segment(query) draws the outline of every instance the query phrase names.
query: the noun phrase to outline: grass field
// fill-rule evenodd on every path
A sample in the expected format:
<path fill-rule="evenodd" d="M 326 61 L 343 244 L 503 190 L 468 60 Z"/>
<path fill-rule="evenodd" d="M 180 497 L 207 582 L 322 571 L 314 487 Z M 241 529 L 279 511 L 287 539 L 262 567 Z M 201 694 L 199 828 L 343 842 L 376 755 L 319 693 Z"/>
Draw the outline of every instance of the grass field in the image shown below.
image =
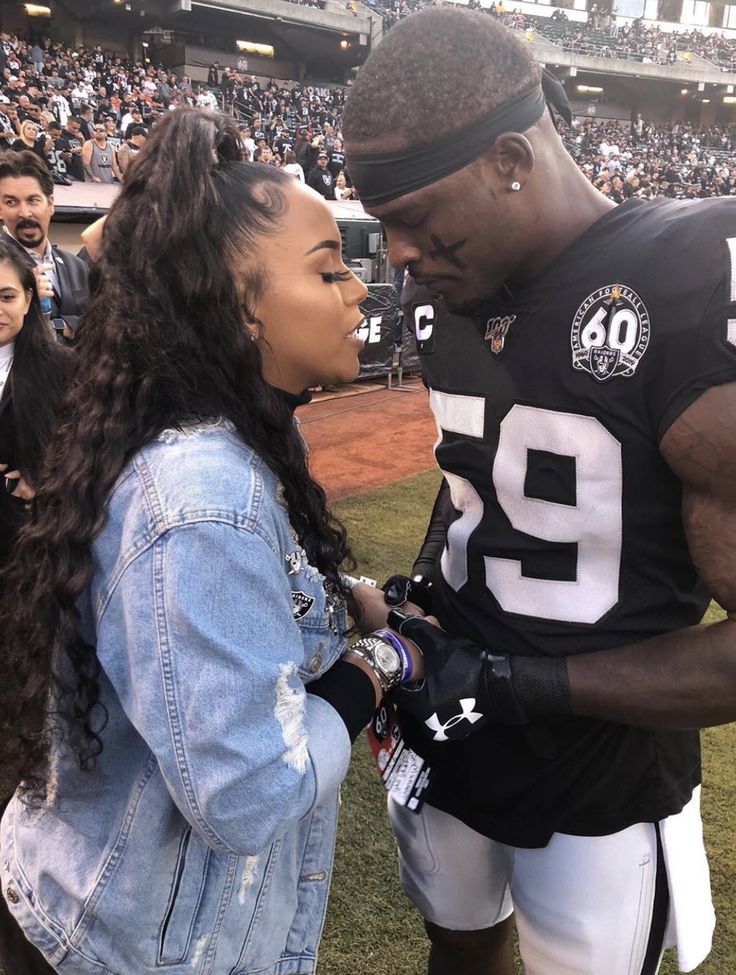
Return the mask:
<path fill-rule="evenodd" d="M 363 738 L 356 743 L 352 765 L 342 793 L 343 797 L 334 882 L 320 957 L 319 975 L 424 975 L 427 947 L 420 919 L 398 887 L 394 842 L 385 817 L 384 793 L 374 770 Z M 736 781 L 733 757 L 736 753 L 736 725 L 704 732 L 704 816 L 718 921 L 713 953 L 698 971 L 698 975 L 736 975 L 736 848 L 734 844 Z M 437 487 L 437 474 L 429 472 L 336 505 L 350 530 L 362 573 L 380 579 L 397 570 L 407 570 L 421 539 Z M 662 975 L 673 975 L 678 970 L 670 952 L 661 969 Z"/>
<path fill-rule="evenodd" d="M 398 887 L 394 843 L 384 815 L 384 794 L 372 765 L 364 740 L 356 742 L 352 766 L 344 788 L 334 883 L 319 965 L 319 975 L 422 975 L 426 970 L 426 941 L 419 918 Z M 733 841 L 736 819 L 734 812 L 736 797 L 736 725 L 704 732 L 704 790 L 703 809 L 718 922 L 712 955 L 698 970 L 698 975 L 736 975 L 736 846 Z M 336 505 L 349 528 L 361 573 L 380 579 L 399 569 L 407 570 L 423 534 L 427 515 L 437 489 L 437 475 L 431 471 Z M 667 953 L 660 975 L 674 975 L 678 968 L 672 952 Z"/>

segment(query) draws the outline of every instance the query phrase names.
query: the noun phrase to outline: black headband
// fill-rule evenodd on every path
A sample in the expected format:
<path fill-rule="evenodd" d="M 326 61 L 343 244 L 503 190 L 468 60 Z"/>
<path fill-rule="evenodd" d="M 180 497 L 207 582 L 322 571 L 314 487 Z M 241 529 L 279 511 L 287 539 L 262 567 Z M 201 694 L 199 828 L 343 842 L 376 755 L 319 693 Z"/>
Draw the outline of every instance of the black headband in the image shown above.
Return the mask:
<path fill-rule="evenodd" d="M 572 115 L 564 88 L 552 73 L 544 68 L 541 84 L 477 119 L 464 129 L 441 141 L 425 147 L 406 149 L 391 153 L 349 154 L 347 162 L 351 178 L 359 190 L 362 202 L 367 205 L 381 205 L 435 182 L 463 168 L 494 144 L 499 135 L 505 132 L 524 132 L 540 119 L 548 101 L 570 124 Z"/>

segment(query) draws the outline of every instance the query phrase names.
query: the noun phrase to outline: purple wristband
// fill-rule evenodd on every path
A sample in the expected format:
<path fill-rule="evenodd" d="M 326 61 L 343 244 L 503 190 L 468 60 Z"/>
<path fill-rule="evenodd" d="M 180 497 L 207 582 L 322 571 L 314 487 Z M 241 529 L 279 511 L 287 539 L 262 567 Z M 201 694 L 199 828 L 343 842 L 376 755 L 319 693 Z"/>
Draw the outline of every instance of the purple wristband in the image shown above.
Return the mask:
<path fill-rule="evenodd" d="M 413 666 L 411 656 L 402 640 L 397 635 L 390 631 L 385 629 L 378 629 L 372 634 L 388 642 L 395 648 L 401 659 L 402 663 L 402 673 L 400 683 L 403 684 L 410 681 L 413 673 Z"/>

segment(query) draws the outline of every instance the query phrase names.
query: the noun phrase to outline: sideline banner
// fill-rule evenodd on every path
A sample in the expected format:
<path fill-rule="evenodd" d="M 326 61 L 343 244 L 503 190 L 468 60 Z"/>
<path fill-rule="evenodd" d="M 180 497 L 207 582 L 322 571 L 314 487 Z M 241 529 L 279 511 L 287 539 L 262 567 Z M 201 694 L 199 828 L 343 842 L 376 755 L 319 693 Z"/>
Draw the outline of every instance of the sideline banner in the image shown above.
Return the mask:
<path fill-rule="evenodd" d="M 367 321 L 358 333 L 366 344 L 360 354 L 361 370 L 358 378 L 370 378 L 389 375 L 392 366 L 395 344 L 395 334 L 399 318 L 399 308 L 395 290 L 391 284 L 367 284 L 369 294 L 360 307 Z"/>

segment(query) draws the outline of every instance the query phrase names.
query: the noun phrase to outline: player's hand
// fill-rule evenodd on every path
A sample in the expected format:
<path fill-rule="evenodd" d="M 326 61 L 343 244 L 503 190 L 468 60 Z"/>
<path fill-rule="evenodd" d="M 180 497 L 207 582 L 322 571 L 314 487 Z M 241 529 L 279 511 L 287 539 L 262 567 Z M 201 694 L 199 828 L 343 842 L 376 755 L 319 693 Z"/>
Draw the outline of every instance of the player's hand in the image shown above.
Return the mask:
<path fill-rule="evenodd" d="M 376 587 L 358 581 L 352 588 L 351 592 L 356 601 L 362 609 L 363 617 L 360 623 L 360 632 L 366 634 L 380 628 L 386 627 L 388 615 L 393 607 L 386 602 L 384 592 Z M 408 611 L 416 615 L 423 615 L 422 609 L 414 604 L 408 604 L 410 608 Z"/>
<path fill-rule="evenodd" d="M 421 607 L 422 612 L 418 615 L 430 614 L 433 609 L 432 584 L 429 579 L 418 576 L 413 578 L 400 574 L 396 574 L 389 577 L 382 587 L 386 602 L 393 607 L 402 608 L 411 604 Z M 413 614 L 413 610 L 403 610 Z"/>
<path fill-rule="evenodd" d="M 424 681 L 416 687 L 404 687 L 398 690 L 396 700 L 400 707 L 416 717 L 432 741 L 441 742 L 461 739 L 490 722 L 508 725 L 525 725 L 534 717 L 560 717 L 569 713 L 569 694 L 565 658 L 540 658 L 512 657 L 492 653 L 463 638 L 450 637 L 426 619 L 409 616 L 394 610 L 389 616 L 389 625 L 418 646 L 424 655 Z"/>
<path fill-rule="evenodd" d="M 51 266 L 47 264 L 42 264 L 34 266 L 34 273 L 39 300 L 54 297 L 53 287 L 48 273 L 51 269 Z"/>

